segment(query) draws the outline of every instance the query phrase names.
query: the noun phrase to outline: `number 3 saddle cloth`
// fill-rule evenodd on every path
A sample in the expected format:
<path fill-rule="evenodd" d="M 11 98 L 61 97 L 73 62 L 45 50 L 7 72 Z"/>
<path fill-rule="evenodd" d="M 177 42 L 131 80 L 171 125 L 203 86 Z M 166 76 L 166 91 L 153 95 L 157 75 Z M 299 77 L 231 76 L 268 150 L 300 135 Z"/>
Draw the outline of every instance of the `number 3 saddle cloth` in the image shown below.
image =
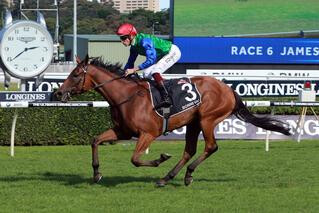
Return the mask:
<path fill-rule="evenodd" d="M 163 81 L 168 92 L 173 104 L 170 109 L 170 116 L 172 116 L 183 112 L 197 106 L 201 104 L 201 96 L 195 84 L 191 82 L 190 78 L 180 78 L 176 79 L 172 79 Z M 163 108 L 156 109 L 155 107 L 161 103 L 161 97 L 159 91 L 156 89 L 154 80 L 149 82 L 151 96 L 152 104 L 156 112 L 159 116 L 163 117 Z"/>

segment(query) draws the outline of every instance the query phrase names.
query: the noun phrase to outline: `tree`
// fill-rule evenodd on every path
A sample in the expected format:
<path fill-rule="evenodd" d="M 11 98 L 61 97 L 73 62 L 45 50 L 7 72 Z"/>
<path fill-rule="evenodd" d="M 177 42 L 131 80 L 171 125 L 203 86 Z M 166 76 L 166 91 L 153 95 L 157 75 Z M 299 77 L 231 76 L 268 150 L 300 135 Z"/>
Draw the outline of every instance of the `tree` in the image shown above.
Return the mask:
<path fill-rule="evenodd" d="M 1 1 L 0 4 L 0 10 L 2 11 L 6 10 L 4 9 L 8 7 L 7 1 Z"/>
<path fill-rule="evenodd" d="M 128 14 L 122 14 L 113 7 L 113 2 L 105 3 L 101 4 L 96 1 L 90 2 L 86 0 L 77 0 L 77 25 L 79 34 L 114 34 L 119 25 L 124 22 L 129 22 L 135 25 L 139 32 L 152 33 L 153 29 L 153 25 L 155 22 L 159 22 L 158 30 L 163 34 L 169 35 L 169 11 L 154 12 L 141 9 L 136 10 Z M 59 43 L 63 43 L 63 34 L 69 34 L 73 33 L 73 1 L 69 0 L 61 2 L 59 9 L 60 21 L 59 19 L 60 27 L 59 31 L 60 33 Z M 54 12 L 42 11 L 46 21 L 48 29 L 53 37 L 55 30 L 56 13 Z M 19 8 L 19 0 L 14 0 L 15 5 L 11 9 L 14 19 L 18 19 L 20 17 Z M 53 0 L 41 0 L 39 7 L 42 8 L 56 8 L 53 4 Z M 31 8 L 35 9 L 37 5 L 35 0 L 24 0 L 24 8 Z M 32 20 L 36 20 L 36 15 L 35 11 L 30 12 L 28 11 L 23 12 Z M 0 6 L 6 4 L 6 1 L 0 0 Z"/>
<path fill-rule="evenodd" d="M 5 8 L 9 7 L 8 6 L 7 2 L 6 1 L 2 1 L 0 2 L 0 6 L 1 16 L 2 14 L 1 19 L 0 28 L 4 27 L 2 26 L 4 14 L 5 12 Z"/>

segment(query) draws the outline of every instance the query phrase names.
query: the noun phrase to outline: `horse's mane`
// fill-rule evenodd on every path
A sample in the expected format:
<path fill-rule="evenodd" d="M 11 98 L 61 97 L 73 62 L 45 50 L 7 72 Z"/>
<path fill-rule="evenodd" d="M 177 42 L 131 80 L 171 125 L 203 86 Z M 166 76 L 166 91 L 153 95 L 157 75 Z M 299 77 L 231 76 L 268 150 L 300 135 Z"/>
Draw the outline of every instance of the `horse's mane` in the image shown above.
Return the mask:
<path fill-rule="evenodd" d="M 100 57 L 95 57 L 90 60 L 90 64 L 99 67 L 104 68 L 104 69 L 120 76 L 122 76 L 123 75 L 125 71 L 121 68 L 121 64 L 120 63 L 112 64 L 108 62 L 104 62 L 104 60 Z"/>
<path fill-rule="evenodd" d="M 122 69 L 120 63 L 112 64 L 108 62 L 103 62 L 105 61 L 101 58 L 103 57 L 96 57 L 91 59 L 90 60 L 90 64 L 104 69 L 106 72 L 108 71 L 113 73 L 119 76 L 123 76 L 125 74 L 125 70 Z M 146 79 L 141 79 L 137 77 L 135 76 L 137 75 L 132 75 L 126 78 L 125 79 L 129 81 L 138 81 L 136 80 L 146 81 Z"/>

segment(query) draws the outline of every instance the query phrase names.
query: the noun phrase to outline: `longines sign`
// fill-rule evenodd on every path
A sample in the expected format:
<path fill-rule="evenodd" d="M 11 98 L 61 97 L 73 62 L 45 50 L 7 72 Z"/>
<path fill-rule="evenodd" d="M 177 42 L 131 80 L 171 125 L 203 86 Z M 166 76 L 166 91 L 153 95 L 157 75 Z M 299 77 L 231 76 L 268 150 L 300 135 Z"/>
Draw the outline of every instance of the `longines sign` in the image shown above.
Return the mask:
<path fill-rule="evenodd" d="M 13 102 L 24 101 L 33 102 L 50 101 L 51 99 L 52 92 L 15 92 L 11 91 L 9 92 L 0 92 L 0 101 L 9 102 Z"/>
<path fill-rule="evenodd" d="M 224 80 L 225 83 L 236 91 L 240 96 L 249 97 L 253 97 L 264 96 L 262 97 L 271 96 L 298 96 L 298 91 L 302 89 L 305 81 L 299 80 L 288 81 L 282 80 L 272 80 L 268 81 L 262 80 L 243 80 L 239 79 L 237 80 Z M 27 81 L 26 87 L 27 91 L 50 92 L 62 85 L 64 79 L 45 79 L 45 81 L 40 84 L 37 89 L 35 85 L 35 81 Z M 319 95 L 319 80 L 315 80 L 317 81 L 312 81 L 312 89 L 316 91 Z"/>
<path fill-rule="evenodd" d="M 246 81 L 231 81 L 225 80 L 224 82 L 229 86 L 235 90 L 240 96 L 248 97 L 269 96 L 297 96 L 300 90 L 304 89 L 303 88 L 304 82 L 302 81 Z M 313 81 L 312 84 L 312 89 L 316 91 L 317 95 L 318 93 L 318 85 L 319 81 Z"/>

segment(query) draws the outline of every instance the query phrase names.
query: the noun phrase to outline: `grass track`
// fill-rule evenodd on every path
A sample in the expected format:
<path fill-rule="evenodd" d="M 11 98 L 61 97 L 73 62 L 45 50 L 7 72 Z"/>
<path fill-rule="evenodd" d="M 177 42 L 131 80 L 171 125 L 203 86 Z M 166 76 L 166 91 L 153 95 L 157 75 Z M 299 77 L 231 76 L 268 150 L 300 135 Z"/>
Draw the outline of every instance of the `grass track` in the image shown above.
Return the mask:
<path fill-rule="evenodd" d="M 174 8 L 174 36 L 211 36 L 248 34 L 299 31 L 302 30 L 319 30 L 318 26 L 319 16 L 319 7 L 318 0 L 240 0 L 201 0 L 197 1 L 191 0 L 176 0 Z"/>
<path fill-rule="evenodd" d="M 134 143 L 122 143 L 112 146 L 100 146 L 100 169 L 104 176 L 100 184 L 91 184 L 91 151 L 89 146 L 16 147 L 16 155 L 13 159 L 8 155 L 9 147 L 0 147 L 0 200 L 1 212 L 169 212 L 319 212 L 319 173 L 318 169 L 319 161 L 318 149 L 319 141 L 303 141 L 299 144 L 291 141 L 287 142 L 273 142 L 268 153 L 264 152 L 264 143 L 260 142 L 230 141 L 221 141 L 219 144 L 220 150 L 200 166 L 194 173 L 194 183 L 188 187 L 183 186 L 183 178 L 185 169 L 169 184 L 163 188 L 154 188 L 154 182 L 167 173 L 175 164 L 181 155 L 184 146 L 184 142 L 173 142 L 167 143 L 155 142 L 151 147 L 150 154 L 144 157 L 148 159 L 157 158 L 161 152 L 173 153 L 173 158 L 157 168 L 135 168 L 130 162 L 130 157 L 134 148 Z M 203 143 L 200 142 L 197 156 L 203 149 Z"/>

